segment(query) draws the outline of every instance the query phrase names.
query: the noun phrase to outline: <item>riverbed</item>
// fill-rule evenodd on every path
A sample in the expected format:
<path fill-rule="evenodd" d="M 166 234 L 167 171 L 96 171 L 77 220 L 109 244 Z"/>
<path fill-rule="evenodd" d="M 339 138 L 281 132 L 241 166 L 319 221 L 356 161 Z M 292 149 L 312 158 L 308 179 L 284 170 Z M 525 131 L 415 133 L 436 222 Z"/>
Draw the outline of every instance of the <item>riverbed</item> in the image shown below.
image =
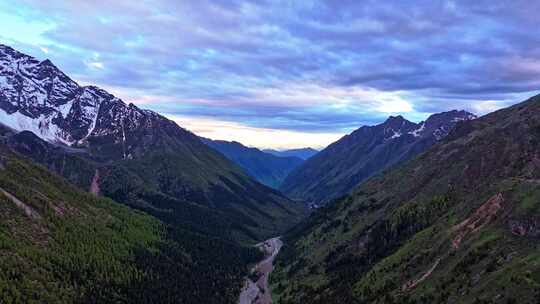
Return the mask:
<path fill-rule="evenodd" d="M 265 241 L 256 245 L 256 246 L 263 251 L 265 256 L 263 260 L 254 267 L 253 271 L 259 274 L 257 281 L 253 282 L 251 279 L 247 278 L 241 293 L 240 295 L 239 304 L 272 304 L 271 292 L 269 288 L 269 277 L 273 269 L 273 263 L 283 244 L 279 237 L 277 237 Z"/>

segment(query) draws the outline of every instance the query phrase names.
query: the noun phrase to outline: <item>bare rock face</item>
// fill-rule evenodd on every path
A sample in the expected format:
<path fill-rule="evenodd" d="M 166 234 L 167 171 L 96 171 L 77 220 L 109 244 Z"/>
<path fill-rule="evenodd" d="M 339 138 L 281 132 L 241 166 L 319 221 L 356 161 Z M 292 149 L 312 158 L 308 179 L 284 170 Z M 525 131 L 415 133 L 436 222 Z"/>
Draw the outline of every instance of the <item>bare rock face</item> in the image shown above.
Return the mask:
<path fill-rule="evenodd" d="M 508 224 L 511 232 L 515 235 L 525 237 L 531 237 L 536 238 L 540 237 L 540 218 L 526 218 L 524 219 L 517 219 L 509 220 Z"/>
<path fill-rule="evenodd" d="M 482 227 L 488 224 L 493 220 L 494 220 L 497 214 L 502 207 L 504 203 L 504 196 L 500 193 L 495 195 L 477 209 L 472 215 L 462 222 L 453 228 L 456 232 L 456 237 L 452 240 L 452 245 L 454 249 L 458 249 L 463 239 L 468 235 L 472 233 L 478 232 Z"/>

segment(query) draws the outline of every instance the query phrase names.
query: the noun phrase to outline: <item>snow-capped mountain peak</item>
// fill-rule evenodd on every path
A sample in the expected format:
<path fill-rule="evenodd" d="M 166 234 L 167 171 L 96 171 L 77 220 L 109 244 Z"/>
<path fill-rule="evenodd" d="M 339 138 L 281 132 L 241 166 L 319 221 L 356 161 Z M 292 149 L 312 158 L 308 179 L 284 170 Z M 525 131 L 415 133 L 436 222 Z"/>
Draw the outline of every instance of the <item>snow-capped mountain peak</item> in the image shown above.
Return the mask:
<path fill-rule="evenodd" d="M 80 86 L 61 71 L 49 60 L 42 61 L 19 52 L 7 46 L 0 45 L 0 123 L 18 131 L 27 130 L 50 142 L 68 145 L 87 146 L 92 138 L 101 148 L 118 145 L 121 149 L 110 149 L 109 153 L 116 153 L 118 157 L 129 157 L 137 147 L 146 142 L 135 142 L 128 144 L 130 134 L 138 131 L 138 135 L 145 134 L 148 141 L 153 141 L 152 129 L 158 126 L 166 127 L 174 123 L 154 112 L 140 109 L 132 104 L 127 105 L 122 100 L 95 86 Z M 187 134 L 188 132 L 180 128 L 174 128 L 175 131 L 181 130 Z"/>

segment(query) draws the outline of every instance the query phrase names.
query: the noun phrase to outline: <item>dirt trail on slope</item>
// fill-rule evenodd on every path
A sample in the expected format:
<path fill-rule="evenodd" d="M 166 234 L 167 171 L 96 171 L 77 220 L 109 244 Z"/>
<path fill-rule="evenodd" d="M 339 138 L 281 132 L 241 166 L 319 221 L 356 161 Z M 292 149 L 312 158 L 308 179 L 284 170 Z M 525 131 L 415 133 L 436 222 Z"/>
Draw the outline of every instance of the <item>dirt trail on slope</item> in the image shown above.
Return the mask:
<path fill-rule="evenodd" d="M 40 219 L 41 217 L 39 213 L 29 206 L 8 192 L 1 188 L 0 189 L 0 193 L 1 193 L 13 202 L 18 208 L 22 209 L 27 216 L 33 219 Z"/>
<path fill-rule="evenodd" d="M 90 192 L 96 195 L 99 195 L 100 191 L 99 184 L 99 171 L 100 170 L 96 169 L 91 184 L 90 188 Z"/>
<path fill-rule="evenodd" d="M 260 274 L 256 282 L 246 278 L 246 282 L 240 296 L 239 304 L 272 304 L 271 293 L 269 286 L 269 276 L 273 269 L 273 262 L 284 243 L 277 237 L 256 245 L 260 249 L 264 252 L 265 258 L 254 267 L 253 272 Z"/>
<path fill-rule="evenodd" d="M 402 291 L 406 292 L 411 290 L 415 288 L 430 276 L 440 263 L 441 259 L 439 259 L 441 258 L 437 259 L 434 265 L 418 279 L 417 280 L 413 280 L 407 283 L 402 287 Z"/>

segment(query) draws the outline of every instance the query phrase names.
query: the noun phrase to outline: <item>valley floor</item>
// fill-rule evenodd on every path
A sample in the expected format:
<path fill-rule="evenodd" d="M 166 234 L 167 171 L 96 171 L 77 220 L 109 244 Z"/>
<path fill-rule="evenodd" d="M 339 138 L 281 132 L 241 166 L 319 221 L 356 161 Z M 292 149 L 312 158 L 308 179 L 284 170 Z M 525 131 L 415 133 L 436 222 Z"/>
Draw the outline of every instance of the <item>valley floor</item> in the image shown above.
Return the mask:
<path fill-rule="evenodd" d="M 283 244 L 279 237 L 277 237 L 265 241 L 257 245 L 265 254 L 265 258 L 254 267 L 253 272 L 258 277 L 255 283 L 251 278 L 247 278 L 239 300 L 239 304 L 272 304 L 271 293 L 269 289 L 269 276 L 273 269 L 273 262 L 280 250 Z"/>

